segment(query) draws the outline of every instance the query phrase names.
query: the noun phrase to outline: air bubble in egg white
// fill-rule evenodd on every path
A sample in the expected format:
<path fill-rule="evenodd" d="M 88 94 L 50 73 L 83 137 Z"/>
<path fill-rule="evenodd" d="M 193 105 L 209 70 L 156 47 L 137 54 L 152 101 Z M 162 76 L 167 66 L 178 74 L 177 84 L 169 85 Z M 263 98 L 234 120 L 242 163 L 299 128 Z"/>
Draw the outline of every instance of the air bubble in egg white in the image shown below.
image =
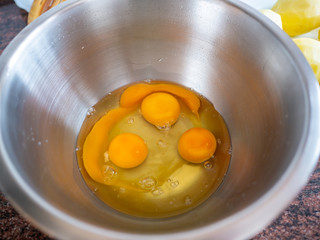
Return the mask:
<path fill-rule="evenodd" d="M 178 187 L 179 186 L 179 182 L 177 179 L 176 181 L 172 181 L 170 184 L 171 187 L 174 188 Z"/>
<path fill-rule="evenodd" d="M 105 162 L 109 162 L 110 161 L 108 152 L 106 151 L 104 154 L 104 160 Z"/>
<path fill-rule="evenodd" d="M 165 142 L 161 139 L 157 142 L 157 144 L 160 148 L 164 148 L 167 147 L 167 143 Z"/>
<path fill-rule="evenodd" d="M 192 200 L 190 196 L 186 196 L 184 199 L 185 206 L 186 205 L 191 205 L 192 204 Z"/>
<path fill-rule="evenodd" d="M 94 107 L 90 107 L 87 112 L 87 116 L 89 117 L 93 115 L 95 111 L 96 111 Z"/>
<path fill-rule="evenodd" d="M 210 169 L 214 166 L 213 165 L 212 161 L 208 160 L 209 161 L 205 161 L 203 164 L 204 168 L 209 169 Z"/>
<path fill-rule="evenodd" d="M 103 168 L 104 182 L 108 183 L 109 181 L 110 183 L 117 174 L 117 171 L 111 166 L 107 165 L 104 165 Z"/>
<path fill-rule="evenodd" d="M 132 117 L 128 118 L 128 122 L 127 120 L 128 124 L 133 124 L 134 123 L 134 119 L 135 118 Z"/>
<path fill-rule="evenodd" d="M 126 191 L 127 190 L 123 187 L 120 187 L 119 189 L 119 193 L 125 193 Z"/>
<path fill-rule="evenodd" d="M 157 183 L 156 179 L 155 178 L 151 176 L 146 176 L 148 177 L 145 177 L 141 179 L 140 179 L 139 183 L 141 187 L 141 188 L 146 189 L 151 189 L 155 187 Z"/>
<path fill-rule="evenodd" d="M 163 194 L 163 192 L 161 188 L 155 188 L 152 192 L 153 195 L 158 196 L 162 194 Z"/>
<path fill-rule="evenodd" d="M 169 131 L 171 128 L 170 124 L 166 124 L 165 126 L 156 126 L 156 128 L 162 131 Z"/>

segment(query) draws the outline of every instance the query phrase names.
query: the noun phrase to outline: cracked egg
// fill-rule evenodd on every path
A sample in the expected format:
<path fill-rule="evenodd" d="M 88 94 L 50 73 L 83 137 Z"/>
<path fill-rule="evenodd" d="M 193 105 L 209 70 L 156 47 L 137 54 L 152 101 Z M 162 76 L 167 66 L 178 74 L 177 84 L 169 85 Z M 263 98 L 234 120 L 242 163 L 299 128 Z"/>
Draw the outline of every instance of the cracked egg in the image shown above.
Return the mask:
<path fill-rule="evenodd" d="M 95 105 L 89 109 L 90 113 L 84 122 L 79 134 L 77 146 L 78 163 L 84 180 L 97 197 L 111 207 L 121 212 L 138 217 L 156 218 L 173 216 L 188 211 L 207 199 L 220 185 L 227 171 L 230 159 L 231 148 L 228 130 L 222 117 L 210 102 L 199 94 L 182 86 L 162 81 L 147 81 L 132 85 L 126 86 L 109 94 Z"/>

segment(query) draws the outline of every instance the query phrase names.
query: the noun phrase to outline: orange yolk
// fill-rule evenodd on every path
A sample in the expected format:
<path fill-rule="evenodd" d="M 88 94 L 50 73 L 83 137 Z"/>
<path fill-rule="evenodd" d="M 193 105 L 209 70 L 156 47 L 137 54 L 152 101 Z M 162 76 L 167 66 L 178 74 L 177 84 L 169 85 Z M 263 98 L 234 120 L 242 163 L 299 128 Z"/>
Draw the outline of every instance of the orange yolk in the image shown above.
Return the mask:
<path fill-rule="evenodd" d="M 108 152 L 110 160 L 117 166 L 123 168 L 133 168 L 138 166 L 143 163 L 146 158 L 148 154 L 148 149 L 146 144 L 142 138 L 135 134 L 129 133 L 124 133 L 115 137 L 111 142 L 109 146 L 109 150 Z"/>
<path fill-rule="evenodd" d="M 135 106 L 141 102 L 145 97 L 153 93 L 158 92 L 166 92 L 176 96 L 180 98 L 189 108 L 197 117 L 198 115 L 198 111 L 200 107 L 200 101 L 198 97 L 191 91 L 177 85 L 167 83 L 161 84 L 149 84 L 139 83 L 141 84 L 136 84 L 129 87 L 125 90 L 121 96 L 120 101 L 120 107 L 131 107 Z"/>
<path fill-rule="evenodd" d="M 151 94 L 145 98 L 142 102 L 141 107 L 141 112 L 144 118 L 150 123 L 158 127 L 168 127 L 172 125 L 176 122 L 179 117 L 180 113 L 180 105 L 178 101 L 175 97 L 167 93 L 159 92 Z"/>
<path fill-rule="evenodd" d="M 200 163 L 211 158 L 214 153 L 216 149 L 216 138 L 211 132 L 206 129 L 202 128 L 191 128 L 182 134 L 179 140 L 178 145 L 178 150 L 181 157 L 186 160 L 193 163 Z"/>
<path fill-rule="evenodd" d="M 118 108 L 111 110 L 105 115 L 95 124 L 85 140 L 83 147 L 83 160 L 84 166 L 86 170 L 90 177 L 96 181 L 104 184 L 103 166 L 104 164 L 104 154 L 108 147 L 108 135 L 111 128 L 121 119 L 128 114 L 134 110 L 134 108 Z"/>

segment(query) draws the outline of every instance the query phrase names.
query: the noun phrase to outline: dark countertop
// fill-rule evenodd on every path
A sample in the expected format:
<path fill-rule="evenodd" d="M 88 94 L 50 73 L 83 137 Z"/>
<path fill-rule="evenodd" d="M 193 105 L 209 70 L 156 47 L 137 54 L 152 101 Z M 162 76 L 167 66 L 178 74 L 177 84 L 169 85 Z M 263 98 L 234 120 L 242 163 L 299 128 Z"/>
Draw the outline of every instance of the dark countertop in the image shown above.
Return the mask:
<path fill-rule="evenodd" d="M 253 240 L 262 239 L 320 239 L 320 158 L 315 170 L 309 180 L 308 184 L 305 186 L 297 197 L 283 213 L 271 224 L 253 238 Z M 0 239 L 52 239 L 30 224 L 25 218 L 15 211 L 11 204 L 5 199 L 4 195 L 0 191 Z M 12 0 L 0 0 L 0 54 L 9 43 L 26 25 L 27 13 L 16 6 Z"/>

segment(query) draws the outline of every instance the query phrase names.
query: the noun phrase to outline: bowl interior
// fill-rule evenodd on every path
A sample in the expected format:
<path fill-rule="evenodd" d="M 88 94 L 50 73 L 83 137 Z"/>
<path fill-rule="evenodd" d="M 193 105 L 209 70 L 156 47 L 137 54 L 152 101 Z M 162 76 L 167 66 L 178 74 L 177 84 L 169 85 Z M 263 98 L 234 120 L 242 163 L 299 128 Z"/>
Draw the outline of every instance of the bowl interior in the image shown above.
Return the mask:
<path fill-rule="evenodd" d="M 114 232 L 123 232 L 135 234 L 167 234 L 193 230 L 210 225 L 213 229 L 221 227 L 232 215 L 244 213 L 267 194 L 277 183 L 290 167 L 301 144 L 307 124 L 308 108 L 307 95 L 300 70 L 279 35 L 270 23 L 257 18 L 250 9 L 246 11 L 233 4 L 222 1 L 155 1 L 143 0 L 103 1 L 77 1 L 56 12 L 46 14 L 33 23 L 20 38 L 25 38 L 12 53 L 3 70 L 6 80 L 2 86 L 1 129 L 7 155 L 27 189 L 32 189 L 35 196 L 39 197 L 49 217 L 43 221 L 60 228 L 65 237 L 71 232 L 65 228 L 70 223 L 75 234 L 76 225 L 89 232 L 94 230 L 103 234 Z M 175 82 L 191 88 L 208 98 L 225 119 L 230 133 L 232 144 L 232 156 L 230 168 L 221 187 L 204 203 L 190 212 L 173 218 L 150 220 L 129 217 L 113 210 L 96 199 L 86 186 L 78 170 L 75 149 L 77 136 L 88 109 L 108 93 L 124 85 L 147 79 L 160 79 Z M 56 217 L 66 220 L 67 224 L 49 222 L 52 211 Z M 34 217 L 38 222 L 44 217 L 36 212 Z"/>

